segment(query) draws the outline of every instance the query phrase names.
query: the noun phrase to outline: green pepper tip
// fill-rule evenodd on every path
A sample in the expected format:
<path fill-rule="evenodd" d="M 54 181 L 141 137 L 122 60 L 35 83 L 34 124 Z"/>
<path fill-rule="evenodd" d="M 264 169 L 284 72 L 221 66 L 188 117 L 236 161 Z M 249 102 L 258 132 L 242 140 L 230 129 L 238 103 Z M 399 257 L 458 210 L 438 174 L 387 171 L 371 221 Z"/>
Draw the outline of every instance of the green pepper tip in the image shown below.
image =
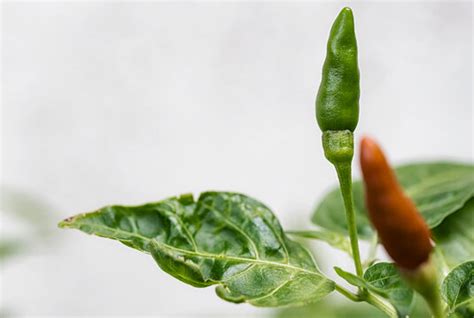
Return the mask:
<path fill-rule="evenodd" d="M 354 17 L 352 11 L 349 7 L 344 7 L 340 12 L 336 18 L 334 22 L 331 30 L 332 36 L 338 35 L 336 34 L 338 33 L 354 34 Z"/>
<path fill-rule="evenodd" d="M 352 22 L 352 24 L 354 19 L 352 9 L 348 7 L 344 7 L 340 12 L 337 17 L 335 21 L 335 24 L 339 22 L 339 23 L 344 22 L 342 23 Z"/>
<path fill-rule="evenodd" d="M 349 7 L 345 7 L 341 10 L 341 14 L 343 12 L 348 13 L 352 15 L 352 9 Z"/>

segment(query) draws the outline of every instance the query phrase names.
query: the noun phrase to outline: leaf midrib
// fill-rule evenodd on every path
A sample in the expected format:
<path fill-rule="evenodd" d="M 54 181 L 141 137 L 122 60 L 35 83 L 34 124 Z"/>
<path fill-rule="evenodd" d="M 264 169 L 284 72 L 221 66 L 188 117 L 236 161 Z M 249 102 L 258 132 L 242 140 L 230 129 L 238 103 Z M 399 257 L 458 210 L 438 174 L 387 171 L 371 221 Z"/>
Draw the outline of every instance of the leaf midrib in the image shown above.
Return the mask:
<path fill-rule="evenodd" d="M 303 272 L 309 274 L 315 275 L 324 278 L 324 277 L 317 272 L 310 271 L 306 269 L 288 264 L 279 263 L 260 259 L 256 259 L 246 258 L 234 256 L 215 254 L 206 253 L 195 251 L 190 251 L 174 247 L 162 242 L 143 236 L 137 233 L 128 232 L 120 229 L 112 229 L 114 232 L 128 235 L 128 236 L 137 238 L 147 242 L 151 242 L 168 249 L 190 256 L 196 256 L 204 258 L 213 259 L 222 259 L 234 261 L 239 261 L 277 267 L 281 267 Z M 111 230 L 111 228 L 95 224 L 86 224 L 82 223 L 92 229 L 102 229 Z M 79 229 L 80 223 L 75 224 L 71 223 L 67 225 L 70 227 L 78 227 Z M 121 240 L 109 237 L 108 238 L 121 241 Z"/>
<path fill-rule="evenodd" d="M 381 277 L 378 278 L 374 280 L 369 281 L 367 280 L 368 283 L 375 283 L 380 281 L 387 280 L 394 278 L 396 278 L 400 275 L 396 274 L 392 274 L 392 275 Z"/>
<path fill-rule="evenodd" d="M 230 226 L 235 229 L 245 237 L 251 245 L 256 255 L 255 255 L 258 260 L 259 258 L 259 252 L 256 244 L 252 238 L 244 231 L 243 231 L 233 222 L 228 219 L 217 209 L 215 207 L 205 203 L 202 203 L 202 205 L 217 214 L 224 222 Z M 277 239 L 284 250 L 285 254 L 284 262 L 289 265 L 289 261 L 290 257 L 287 248 L 283 239 L 280 235 L 278 235 L 272 227 L 269 227 L 273 234 Z"/>
<path fill-rule="evenodd" d="M 457 303 L 458 298 L 462 291 L 464 286 L 470 282 L 467 280 L 465 281 L 464 281 L 456 292 L 456 295 L 452 303 L 452 308 L 456 308 L 467 302 L 472 301 L 472 299 L 467 298 L 469 299 L 459 302 L 461 303 Z M 470 275 L 473 271 L 474 273 L 474 268 L 472 268 L 469 272 L 468 270 L 467 276 L 470 277 Z"/>

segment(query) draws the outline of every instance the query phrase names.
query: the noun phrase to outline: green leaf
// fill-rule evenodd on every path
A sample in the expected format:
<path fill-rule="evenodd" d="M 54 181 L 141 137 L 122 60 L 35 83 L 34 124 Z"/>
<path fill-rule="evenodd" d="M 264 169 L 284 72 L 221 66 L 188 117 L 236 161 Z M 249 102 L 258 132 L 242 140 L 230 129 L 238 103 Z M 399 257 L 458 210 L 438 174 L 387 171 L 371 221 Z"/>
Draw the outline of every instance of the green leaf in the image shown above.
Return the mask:
<path fill-rule="evenodd" d="M 391 263 L 382 262 L 373 265 L 365 271 L 364 276 L 365 281 L 371 286 L 371 290 L 377 291 L 381 291 L 384 293 L 378 293 L 387 298 L 397 310 L 400 316 L 404 317 L 410 313 L 413 307 L 414 301 L 414 293 L 412 289 L 408 287 L 402 279 L 395 265 Z"/>
<path fill-rule="evenodd" d="M 338 233 L 325 230 L 309 230 L 307 231 L 286 231 L 286 234 L 298 237 L 312 239 L 320 240 L 325 242 L 332 246 L 345 252 L 351 255 L 351 248 L 349 239 L 345 236 Z"/>
<path fill-rule="evenodd" d="M 407 195 L 411 197 L 430 228 L 436 227 L 447 217 L 461 208 L 468 200 L 474 196 L 474 165 L 449 162 L 427 162 L 404 165 L 395 169 L 396 174 Z M 345 212 L 340 190 L 336 188 L 326 195 L 314 212 L 312 222 L 326 229 L 347 235 L 347 228 L 345 216 Z M 364 200 L 363 186 L 359 180 L 353 184 L 354 201 L 357 224 L 357 229 L 360 236 L 365 239 L 370 239 L 373 233 L 371 226 L 367 217 Z"/>
<path fill-rule="evenodd" d="M 474 301 L 474 261 L 471 260 L 460 265 L 453 269 L 445 278 L 441 286 L 442 295 L 452 312 L 458 308 L 464 307 L 472 309 Z M 455 311 L 459 313 L 463 311 Z"/>
<path fill-rule="evenodd" d="M 448 317 L 451 318 L 470 318 L 474 317 L 474 302 L 471 302 L 462 306 L 457 307 L 453 313 L 450 313 Z"/>
<path fill-rule="evenodd" d="M 375 288 L 369 284 L 367 283 L 365 279 L 344 270 L 338 267 L 334 267 L 335 272 L 342 278 L 348 282 L 350 284 L 354 286 L 369 289 L 374 289 L 378 292 L 376 293 L 384 294 L 384 292 Z"/>
<path fill-rule="evenodd" d="M 404 317 L 409 314 L 413 307 L 414 299 L 414 292 L 404 282 L 394 264 L 390 263 L 378 263 L 369 267 L 365 272 L 363 278 L 357 276 L 340 268 L 336 267 L 334 268 L 337 274 L 344 279 L 351 285 L 367 289 L 375 293 L 388 299 L 391 304 L 395 307 L 400 316 Z"/>
<path fill-rule="evenodd" d="M 470 199 L 462 208 L 449 216 L 437 227 L 433 231 L 433 235 L 436 242 L 436 247 L 442 254 L 447 264 L 451 269 L 462 263 L 469 260 L 474 259 L 474 199 Z"/>
<path fill-rule="evenodd" d="M 60 223 L 61 228 L 75 228 L 87 233 L 120 241 L 128 246 L 151 254 L 157 263 L 165 272 L 186 283 L 198 287 L 218 285 L 216 292 L 221 298 L 233 302 L 247 302 L 256 306 L 276 306 L 299 305 L 319 300 L 334 290 L 334 282 L 324 277 L 318 269 L 310 253 L 299 244 L 287 238 L 274 214 L 263 204 L 251 198 L 240 194 L 219 192 L 208 192 L 200 195 L 197 202 L 189 195 L 134 207 L 116 206 L 109 206 L 92 213 L 75 216 Z"/>

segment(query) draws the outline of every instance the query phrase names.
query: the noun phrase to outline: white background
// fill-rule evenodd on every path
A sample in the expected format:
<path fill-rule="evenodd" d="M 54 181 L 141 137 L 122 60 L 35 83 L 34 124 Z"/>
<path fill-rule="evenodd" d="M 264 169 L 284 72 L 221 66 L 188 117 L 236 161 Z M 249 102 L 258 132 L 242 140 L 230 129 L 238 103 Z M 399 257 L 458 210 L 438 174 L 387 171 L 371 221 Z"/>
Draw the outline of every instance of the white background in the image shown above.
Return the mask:
<path fill-rule="evenodd" d="M 2 265 L 2 304 L 11 314 L 54 316 L 81 315 L 135 315 L 221 317 L 225 314 L 242 317 L 271 315 L 271 310 L 226 303 L 214 295 L 213 288 L 195 290 L 160 271 L 151 258 L 112 241 L 84 235 L 80 232 L 55 229 L 59 219 L 113 203 L 138 204 L 182 193 L 209 190 L 232 190 L 252 195 L 272 207 L 286 229 L 309 228 L 309 216 L 318 199 L 336 182 L 335 173 L 322 154 L 319 129 L 314 118 L 314 102 L 325 52 L 327 36 L 333 20 L 345 3 L 201 3 L 62 3 L 45 3 L 3 3 L 2 89 L 3 93 L 3 193 L 11 202 L 3 206 L 2 235 L 30 235 L 15 215 L 28 200 L 31 213 L 46 213 L 47 238 L 37 240 L 27 252 Z M 367 133 L 380 141 L 393 163 L 438 158 L 472 161 L 472 3 L 446 2 L 353 3 L 361 72 L 361 112 L 356 139 Z M 313 244 L 323 269 L 331 275 L 334 264 L 351 270 L 351 262 L 322 243 Z"/>

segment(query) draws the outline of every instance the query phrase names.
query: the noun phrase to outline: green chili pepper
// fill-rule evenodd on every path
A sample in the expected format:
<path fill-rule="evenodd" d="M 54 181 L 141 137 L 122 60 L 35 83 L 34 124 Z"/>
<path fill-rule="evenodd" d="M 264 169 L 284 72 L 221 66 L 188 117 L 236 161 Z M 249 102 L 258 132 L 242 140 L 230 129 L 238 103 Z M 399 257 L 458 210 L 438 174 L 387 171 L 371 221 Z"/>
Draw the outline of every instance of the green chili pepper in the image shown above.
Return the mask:
<path fill-rule="evenodd" d="M 327 45 L 327 55 L 324 63 L 321 82 L 316 101 L 316 115 L 317 121 L 323 133 L 323 145 L 326 157 L 330 162 L 351 161 L 353 156 L 353 132 L 357 126 L 359 113 L 359 98 L 360 94 L 359 83 L 359 72 L 357 58 L 357 46 L 354 28 L 354 21 L 352 10 L 346 7 L 342 9 L 332 26 Z"/>
<path fill-rule="evenodd" d="M 363 272 L 358 244 L 355 216 L 352 194 L 352 187 L 351 164 L 353 156 L 353 132 L 357 126 L 359 109 L 359 73 L 357 59 L 357 47 L 354 28 L 354 21 L 352 10 L 346 7 L 342 9 L 332 26 L 327 45 L 327 55 L 324 63 L 321 82 L 316 100 L 316 113 L 317 121 L 323 133 L 322 138 L 323 147 L 326 158 L 335 166 L 338 176 L 341 192 L 344 202 L 353 258 L 357 274 L 362 278 Z"/>

